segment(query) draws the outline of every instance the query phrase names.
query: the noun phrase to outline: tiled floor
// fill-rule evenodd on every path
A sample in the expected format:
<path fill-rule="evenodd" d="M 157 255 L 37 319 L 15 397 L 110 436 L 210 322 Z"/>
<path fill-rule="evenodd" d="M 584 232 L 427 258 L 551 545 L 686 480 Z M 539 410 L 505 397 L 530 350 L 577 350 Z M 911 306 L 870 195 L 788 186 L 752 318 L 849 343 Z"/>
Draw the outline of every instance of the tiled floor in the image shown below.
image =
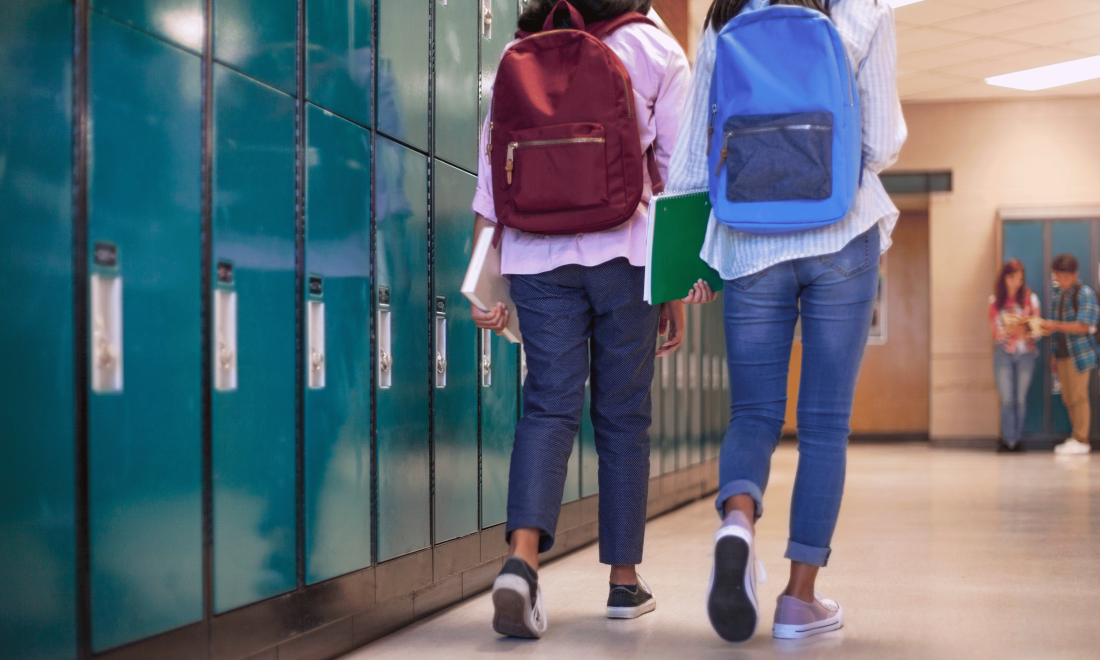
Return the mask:
<path fill-rule="evenodd" d="M 762 625 L 749 643 L 732 646 L 716 637 L 705 618 L 704 595 L 710 569 L 710 539 L 718 521 L 709 498 L 649 522 L 643 574 L 655 590 L 659 609 L 635 621 L 607 621 L 603 616 L 607 576 L 593 545 L 545 566 L 540 574 L 549 614 L 549 632 L 536 642 L 500 638 L 491 630 L 491 600 L 484 594 L 346 656 L 345 660 L 416 657 L 453 659 L 504 654 L 565 660 L 602 657 L 713 658 L 837 657 L 857 659 L 948 658 L 1100 658 L 1100 457 L 1055 457 L 1049 453 L 1017 455 L 930 449 L 924 445 L 854 445 L 850 452 L 847 490 L 830 565 L 818 580 L 819 589 L 845 606 L 848 621 L 844 629 L 797 643 L 780 643 L 769 635 L 776 597 L 785 584 L 787 565 L 782 558 L 796 449 L 784 444 L 777 453 L 756 548 L 771 578 L 762 587 Z"/>

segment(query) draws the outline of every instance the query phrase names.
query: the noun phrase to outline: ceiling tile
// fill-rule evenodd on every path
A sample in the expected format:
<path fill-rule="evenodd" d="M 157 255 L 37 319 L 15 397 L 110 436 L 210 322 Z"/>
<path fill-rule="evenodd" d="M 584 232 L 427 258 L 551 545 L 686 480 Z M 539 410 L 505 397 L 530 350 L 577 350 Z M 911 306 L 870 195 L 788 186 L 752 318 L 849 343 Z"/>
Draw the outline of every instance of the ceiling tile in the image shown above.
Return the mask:
<path fill-rule="evenodd" d="M 1088 27 L 1093 29 L 1100 33 L 1100 12 L 1074 17 L 1073 22 L 1076 26 Z"/>
<path fill-rule="evenodd" d="M 998 60 L 1007 64 L 1016 66 L 1018 70 L 1024 70 L 1081 59 L 1086 56 L 1076 52 L 1057 48 L 1036 48 L 1011 54 L 998 58 Z"/>
<path fill-rule="evenodd" d="M 908 30 L 921 26 L 913 23 L 909 23 L 897 20 L 895 20 L 895 31 L 899 33 Z"/>
<path fill-rule="evenodd" d="M 981 35 L 994 35 L 1036 25 L 1034 20 L 1026 17 L 1000 12 L 987 12 L 947 22 L 943 26 L 954 30 Z"/>
<path fill-rule="evenodd" d="M 1065 44 L 1073 40 L 1096 36 L 1097 31 L 1091 28 L 1075 25 L 1071 19 L 1065 21 L 1035 26 L 1002 34 L 1004 38 L 1040 45 L 1058 45 Z"/>
<path fill-rule="evenodd" d="M 1091 55 L 1100 55 L 1100 35 L 1090 38 L 1071 41 L 1062 47 L 1067 48 L 1074 51 L 1078 51 L 1084 54 Z"/>
<path fill-rule="evenodd" d="M 895 20 L 913 24 L 929 25 L 963 17 L 983 11 L 980 9 L 938 0 L 921 2 L 902 7 L 895 10 Z"/>
<path fill-rule="evenodd" d="M 920 73 L 915 75 L 900 78 L 898 82 L 899 95 L 904 99 L 912 95 L 969 82 L 966 78 L 937 73 Z"/>
<path fill-rule="evenodd" d="M 998 38 L 983 38 L 969 41 L 941 49 L 945 52 L 951 52 L 977 60 L 1001 57 L 1006 54 L 1018 52 L 1032 48 L 1032 45 Z"/>
<path fill-rule="evenodd" d="M 941 47 L 953 44 L 973 38 L 971 35 L 933 27 L 920 27 L 898 34 L 898 53 L 903 54 Z"/>
<path fill-rule="evenodd" d="M 901 56 L 898 61 L 899 65 L 922 71 L 936 69 L 958 65 L 971 60 L 971 57 L 936 49 Z"/>
<path fill-rule="evenodd" d="M 1024 0 L 951 0 L 954 4 L 958 4 L 977 8 L 985 10 L 998 10 L 1013 5 L 1019 4 Z"/>
<path fill-rule="evenodd" d="M 989 77 L 1011 73 L 1021 70 L 1019 65 L 995 59 L 974 61 L 954 66 L 944 67 L 941 72 L 964 77 L 982 80 Z"/>
<path fill-rule="evenodd" d="M 1044 22 L 1055 21 L 1100 11 L 1100 3 L 1096 0 L 1032 0 L 1006 7 L 1003 11 L 1010 14 L 1022 16 L 1030 18 L 1037 22 Z"/>
<path fill-rule="evenodd" d="M 904 100 L 907 101 L 936 101 L 959 100 L 981 100 L 993 98 L 1007 98 L 1020 97 L 1026 93 L 1004 88 L 997 88 L 980 81 L 973 81 L 963 84 L 922 92 Z"/>

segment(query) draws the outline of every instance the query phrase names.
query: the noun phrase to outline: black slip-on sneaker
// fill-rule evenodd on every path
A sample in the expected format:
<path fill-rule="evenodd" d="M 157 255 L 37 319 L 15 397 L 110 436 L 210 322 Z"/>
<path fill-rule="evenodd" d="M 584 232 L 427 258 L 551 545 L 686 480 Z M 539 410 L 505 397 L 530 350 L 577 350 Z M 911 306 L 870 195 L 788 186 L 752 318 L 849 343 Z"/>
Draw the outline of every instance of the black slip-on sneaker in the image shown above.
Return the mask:
<path fill-rule="evenodd" d="M 506 636 L 535 639 L 540 638 L 547 628 L 547 620 L 545 608 L 537 580 L 537 574 L 525 561 L 513 556 L 507 560 L 494 583 L 492 594 L 494 609 L 493 627 L 496 632 Z"/>
<path fill-rule="evenodd" d="M 633 587 L 610 584 L 610 591 L 607 603 L 606 616 L 612 619 L 632 619 L 652 611 L 656 608 L 656 601 L 649 586 L 639 575 L 638 584 Z"/>

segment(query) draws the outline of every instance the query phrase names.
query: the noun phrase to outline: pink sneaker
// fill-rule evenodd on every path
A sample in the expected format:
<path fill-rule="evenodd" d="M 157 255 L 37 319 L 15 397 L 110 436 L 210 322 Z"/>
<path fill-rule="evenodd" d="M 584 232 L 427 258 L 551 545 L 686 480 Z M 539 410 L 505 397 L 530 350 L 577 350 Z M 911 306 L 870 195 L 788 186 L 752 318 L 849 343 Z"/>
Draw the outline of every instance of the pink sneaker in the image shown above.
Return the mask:
<path fill-rule="evenodd" d="M 772 636 L 779 639 L 798 639 L 820 634 L 841 628 L 843 624 L 843 608 L 833 600 L 824 598 L 816 592 L 814 603 L 808 603 L 790 596 L 781 595 L 778 599 Z"/>

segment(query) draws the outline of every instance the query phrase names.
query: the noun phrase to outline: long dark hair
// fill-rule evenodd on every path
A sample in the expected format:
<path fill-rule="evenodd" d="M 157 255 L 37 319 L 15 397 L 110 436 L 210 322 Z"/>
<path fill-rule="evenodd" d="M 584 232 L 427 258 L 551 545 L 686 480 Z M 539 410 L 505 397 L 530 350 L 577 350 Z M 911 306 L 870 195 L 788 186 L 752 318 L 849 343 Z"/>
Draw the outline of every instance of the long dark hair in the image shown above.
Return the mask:
<path fill-rule="evenodd" d="M 1031 291 L 1026 283 L 1026 276 L 1022 262 L 1016 259 L 1011 259 L 1002 265 L 995 282 L 995 296 L 996 306 L 998 310 L 1004 309 L 1009 298 L 1006 278 L 1018 272 L 1023 274 L 1024 280 L 1015 297 L 1015 302 L 1024 309 L 1031 295 Z"/>
<path fill-rule="evenodd" d="M 712 27 L 717 31 L 721 30 L 727 22 L 738 15 L 750 0 L 713 0 L 705 18 L 704 27 Z M 771 0 L 771 5 L 788 5 L 801 6 L 817 10 L 830 17 L 830 11 L 831 0 Z"/>
<path fill-rule="evenodd" d="M 610 19 L 631 11 L 636 11 L 645 15 L 650 9 L 652 4 L 652 0 L 568 0 L 578 10 L 586 24 Z M 559 0 L 530 0 L 518 19 L 518 29 L 528 32 L 537 32 L 541 30 L 546 18 Z"/>

